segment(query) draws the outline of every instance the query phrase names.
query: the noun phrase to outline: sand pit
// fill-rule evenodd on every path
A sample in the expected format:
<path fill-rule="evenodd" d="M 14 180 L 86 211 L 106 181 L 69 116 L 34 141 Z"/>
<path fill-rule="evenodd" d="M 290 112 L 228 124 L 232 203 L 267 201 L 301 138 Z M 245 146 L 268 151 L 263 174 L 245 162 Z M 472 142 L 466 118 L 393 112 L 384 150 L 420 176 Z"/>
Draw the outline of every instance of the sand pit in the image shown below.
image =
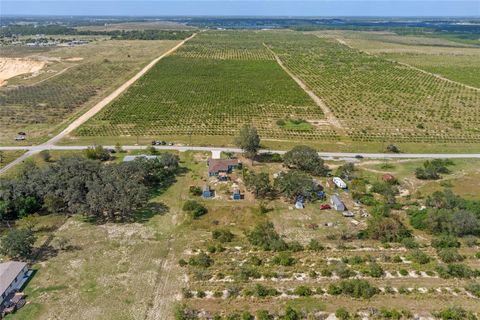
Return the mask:
<path fill-rule="evenodd" d="M 46 61 L 39 61 L 30 59 L 8 58 L 0 58 L 0 86 L 6 84 L 6 80 L 19 75 L 24 74 L 31 73 L 35 73 L 39 71 L 46 65 Z"/>

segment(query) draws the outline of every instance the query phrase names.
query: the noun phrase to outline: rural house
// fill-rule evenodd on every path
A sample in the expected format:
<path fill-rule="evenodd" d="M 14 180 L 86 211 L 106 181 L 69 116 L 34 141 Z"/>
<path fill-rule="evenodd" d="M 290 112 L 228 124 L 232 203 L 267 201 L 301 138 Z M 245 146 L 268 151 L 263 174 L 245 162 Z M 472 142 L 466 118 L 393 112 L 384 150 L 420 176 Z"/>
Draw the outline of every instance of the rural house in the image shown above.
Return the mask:
<path fill-rule="evenodd" d="M 0 306 L 4 304 L 11 295 L 22 287 L 28 279 L 31 274 L 26 263 L 22 262 L 14 261 L 7 261 L 9 262 L 0 263 Z"/>
<path fill-rule="evenodd" d="M 208 165 L 208 174 L 210 177 L 213 176 L 218 176 L 221 174 L 227 174 L 231 173 L 233 169 L 237 167 L 239 163 L 237 159 L 208 159 L 207 163 Z"/>
<path fill-rule="evenodd" d="M 332 195 L 330 198 L 331 203 L 333 208 L 337 211 L 341 212 L 345 211 L 345 206 L 344 204 L 338 196 L 339 195 Z"/>

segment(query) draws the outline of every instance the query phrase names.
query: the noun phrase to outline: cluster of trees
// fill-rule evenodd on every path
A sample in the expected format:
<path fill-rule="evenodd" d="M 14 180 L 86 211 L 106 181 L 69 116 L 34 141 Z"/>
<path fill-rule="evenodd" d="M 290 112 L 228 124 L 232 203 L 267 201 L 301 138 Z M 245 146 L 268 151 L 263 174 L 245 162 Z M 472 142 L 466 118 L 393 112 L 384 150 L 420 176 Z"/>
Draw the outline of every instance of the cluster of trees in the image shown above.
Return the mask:
<path fill-rule="evenodd" d="M 275 319 L 290 320 L 295 320 L 306 319 L 307 315 L 303 312 L 289 306 L 287 306 L 284 310 L 274 314 L 267 310 L 261 309 L 257 310 L 254 315 L 247 310 L 240 312 L 234 312 L 223 315 L 215 314 L 211 316 L 211 320 L 223 320 L 221 319 L 230 320 L 271 320 Z M 201 318 L 201 312 L 182 304 L 180 305 L 176 305 L 174 309 L 174 320 L 192 320 Z M 252 295 L 260 294 L 260 296 L 265 293 L 270 295 L 274 295 L 274 292 L 269 292 L 269 290 L 277 290 L 268 288 L 258 284 L 252 291 Z"/>
<path fill-rule="evenodd" d="M 14 219 L 41 211 L 51 213 L 78 214 L 97 218 L 101 220 L 116 221 L 129 219 L 138 210 L 142 208 L 147 204 L 149 191 L 154 188 L 167 186 L 172 182 L 177 171 L 179 159 L 176 155 L 166 153 L 153 160 L 142 159 L 116 164 L 104 165 L 98 161 L 91 160 L 78 157 L 64 158 L 42 169 L 32 164 L 26 165 L 22 173 L 16 178 L 0 180 L 0 219 Z"/>
<path fill-rule="evenodd" d="M 447 174 L 451 172 L 447 167 L 453 165 L 453 161 L 446 159 L 436 159 L 432 160 L 428 160 L 424 162 L 422 167 L 416 168 L 415 172 L 415 176 L 419 179 L 426 180 L 436 180 L 441 178 L 440 174 Z"/>
<path fill-rule="evenodd" d="M 476 235 L 480 235 L 480 201 L 468 200 L 464 199 L 459 196 L 454 194 L 451 190 L 447 189 L 443 191 L 436 191 L 426 199 L 426 209 L 408 210 L 411 226 L 417 229 L 425 230 L 433 234 L 449 234 L 457 236 Z"/>
<path fill-rule="evenodd" d="M 0 29 L 0 37 L 11 37 L 15 35 L 35 35 L 39 34 L 52 35 L 69 35 L 73 36 L 78 35 L 94 35 L 109 36 L 113 39 L 124 40 L 182 40 L 193 34 L 192 31 L 180 30 L 121 30 L 103 31 L 79 30 L 75 28 L 53 24 L 40 26 L 29 24 L 23 25 L 10 25 Z"/>

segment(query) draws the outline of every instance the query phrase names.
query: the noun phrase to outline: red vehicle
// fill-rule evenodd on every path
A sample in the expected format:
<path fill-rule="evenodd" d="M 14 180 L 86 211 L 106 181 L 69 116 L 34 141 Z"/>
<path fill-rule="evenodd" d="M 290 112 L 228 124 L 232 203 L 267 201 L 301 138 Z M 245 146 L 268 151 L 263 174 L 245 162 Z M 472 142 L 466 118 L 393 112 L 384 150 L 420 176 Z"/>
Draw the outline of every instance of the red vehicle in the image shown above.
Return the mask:
<path fill-rule="evenodd" d="M 331 209 L 331 206 L 328 204 L 321 204 L 320 207 L 321 210 L 326 210 Z"/>

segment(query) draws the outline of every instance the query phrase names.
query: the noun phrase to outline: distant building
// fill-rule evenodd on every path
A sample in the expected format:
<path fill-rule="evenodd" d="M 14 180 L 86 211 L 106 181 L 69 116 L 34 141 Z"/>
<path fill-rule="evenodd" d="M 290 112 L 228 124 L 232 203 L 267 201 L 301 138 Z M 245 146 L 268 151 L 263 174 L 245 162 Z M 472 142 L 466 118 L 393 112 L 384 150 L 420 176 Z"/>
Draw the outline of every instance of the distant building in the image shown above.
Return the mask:
<path fill-rule="evenodd" d="M 210 159 L 207 161 L 208 167 L 208 175 L 211 176 L 217 176 L 221 173 L 224 174 L 228 174 L 232 172 L 234 168 L 238 167 L 239 163 L 237 159 Z"/>
<path fill-rule="evenodd" d="M 346 183 L 340 178 L 339 177 L 335 177 L 331 180 L 333 180 L 333 182 L 336 186 L 337 187 L 342 189 L 346 189 L 347 187 Z"/>
<path fill-rule="evenodd" d="M 212 197 L 212 192 L 209 187 L 210 186 L 206 185 L 205 186 L 202 193 L 202 197 L 204 198 L 208 198 Z"/>
<path fill-rule="evenodd" d="M 22 262 L 14 261 L 9 261 L 4 263 L 0 263 L 0 306 L 6 301 L 8 297 L 23 286 L 28 279 L 31 274 L 26 263 Z"/>
<path fill-rule="evenodd" d="M 333 208 L 337 211 L 341 212 L 345 211 L 345 206 L 344 204 L 338 196 L 339 195 L 332 195 L 330 198 L 331 203 Z"/>

